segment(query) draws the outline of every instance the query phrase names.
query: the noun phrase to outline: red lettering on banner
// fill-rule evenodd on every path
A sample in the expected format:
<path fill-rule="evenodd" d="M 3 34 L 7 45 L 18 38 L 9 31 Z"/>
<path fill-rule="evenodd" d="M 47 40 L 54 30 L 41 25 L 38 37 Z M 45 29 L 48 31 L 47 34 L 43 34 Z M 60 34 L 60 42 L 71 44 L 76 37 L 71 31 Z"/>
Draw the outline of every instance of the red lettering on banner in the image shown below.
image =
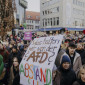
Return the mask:
<path fill-rule="evenodd" d="M 40 68 L 41 76 L 41 83 L 42 81 L 42 76 L 45 84 L 46 81 L 46 71 L 45 69 L 45 74 L 44 76 L 42 68 Z"/>

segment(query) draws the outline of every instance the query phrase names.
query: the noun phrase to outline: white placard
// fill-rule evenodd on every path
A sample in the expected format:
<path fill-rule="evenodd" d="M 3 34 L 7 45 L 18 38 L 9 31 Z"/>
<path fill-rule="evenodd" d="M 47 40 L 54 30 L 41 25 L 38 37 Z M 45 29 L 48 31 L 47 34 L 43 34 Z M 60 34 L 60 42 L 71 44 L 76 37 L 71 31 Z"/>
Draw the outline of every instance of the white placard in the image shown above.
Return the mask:
<path fill-rule="evenodd" d="M 20 64 L 20 83 L 24 85 L 52 85 L 52 71 L 55 60 L 56 57 L 62 41 L 63 37 L 62 35 L 56 35 L 58 36 L 53 36 L 47 37 L 37 38 L 33 40 L 26 52 Z"/>

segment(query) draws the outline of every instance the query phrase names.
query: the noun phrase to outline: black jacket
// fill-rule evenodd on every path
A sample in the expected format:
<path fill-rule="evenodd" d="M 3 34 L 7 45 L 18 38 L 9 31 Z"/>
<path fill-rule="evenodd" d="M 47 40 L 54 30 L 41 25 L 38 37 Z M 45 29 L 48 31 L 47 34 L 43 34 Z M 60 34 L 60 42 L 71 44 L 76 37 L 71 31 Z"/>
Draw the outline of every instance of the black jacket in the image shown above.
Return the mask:
<path fill-rule="evenodd" d="M 82 65 L 85 64 L 85 50 L 83 49 L 81 50 L 76 50 L 76 52 L 80 54 L 82 63 Z"/>
<path fill-rule="evenodd" d="M 13 81 L 13 85 L 20 85 L 20 76 L 21 75 L 17 74 L 14 79 Z"/>
<path fill-rule="evenodd" d="M 74 85 L 85 85 L 85 82 L 83 82 L 79 79 L 72 84 Z"/>
<path fill-rule="evenodd" d="M 76 76 L 75 72 L 71 69 L 71 67 L 67 70 L 63 69 L 63 67 L 61 65 L 58 69 L 61 74 L 60 85 L 72 85 L 76 80 Z"/>

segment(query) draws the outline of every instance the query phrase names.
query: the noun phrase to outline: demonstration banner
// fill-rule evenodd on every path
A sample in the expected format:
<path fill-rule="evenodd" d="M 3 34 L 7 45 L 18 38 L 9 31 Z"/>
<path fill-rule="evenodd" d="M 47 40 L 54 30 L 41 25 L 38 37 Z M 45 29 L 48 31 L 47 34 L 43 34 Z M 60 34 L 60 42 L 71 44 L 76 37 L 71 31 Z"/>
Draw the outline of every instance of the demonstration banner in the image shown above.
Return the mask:
<path fill-rule="evenodd" d="M 24 35 L 24 40 L 32 40 L 32 32 L 25 32 Z"/>
<path fill-rule="evenodd" d="M 20 67 L 20 84 L 25 85 L 52 85 L 52 71 L 56 57 L 62 41 L 63 37 L 62 35 L 58 35 L 56 36 L 45 37 L 39 38 L 35 38 L 30 45 L 27 50 L 24 56 L 23 57 L 22 61 L 21 61 L 20 65 L 19 69 Z"/>

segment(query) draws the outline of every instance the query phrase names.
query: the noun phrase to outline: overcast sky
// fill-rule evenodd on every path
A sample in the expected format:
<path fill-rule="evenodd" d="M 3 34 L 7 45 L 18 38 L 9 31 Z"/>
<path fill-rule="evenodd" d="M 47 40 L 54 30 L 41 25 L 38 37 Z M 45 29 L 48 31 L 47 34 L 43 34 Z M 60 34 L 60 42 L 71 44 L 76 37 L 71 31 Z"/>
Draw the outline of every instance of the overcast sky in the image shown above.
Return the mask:
<path fill-rule="evenodd" d="M 27 10 L 31 11 L 40 12 L 40 0 L 27 0 L 28 4 L 28 6 Z"/>

